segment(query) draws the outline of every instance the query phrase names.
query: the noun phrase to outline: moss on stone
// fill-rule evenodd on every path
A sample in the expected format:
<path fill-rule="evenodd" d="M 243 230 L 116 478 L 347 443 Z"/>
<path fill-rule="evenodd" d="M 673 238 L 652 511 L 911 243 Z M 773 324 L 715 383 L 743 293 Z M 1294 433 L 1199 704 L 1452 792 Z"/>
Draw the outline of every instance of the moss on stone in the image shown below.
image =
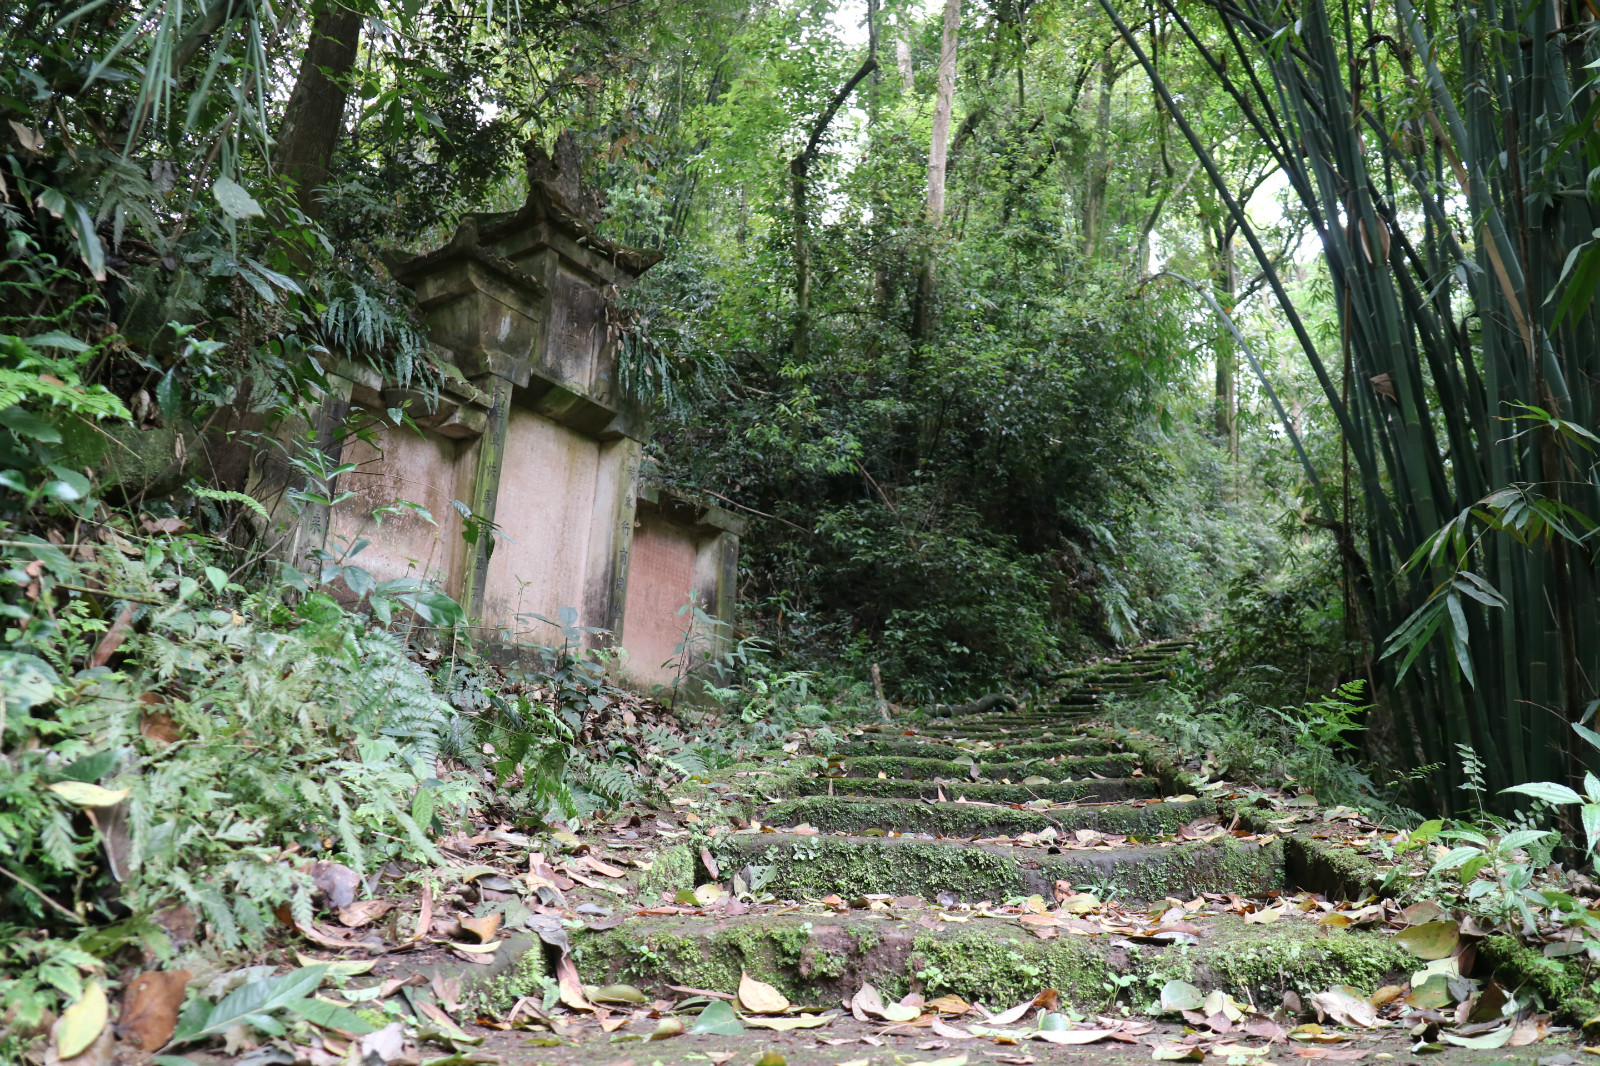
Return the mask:
<path fill-rule="evenodd" d="M 954 994 L 1001 1010 L 1051 987 L 1077 1009 L 1098 1010 L 1120 1002 L 1136 1009 L 1151 1008 L 1164 982 L 1177 978 L 1265 1005 L 1290 989 L 1306 996 L 1340 983 L 1370 991 L 1407 970 L 1414 962 L 1390 938 L 1365 932 L 1328 932 L 1306 921 L 1288 921 L 1270 927 L 1248 926 L 1236 918 L 1217 920 L 1199 944 L 1190 946 L 1133 946 L 1114 937 L 1063 937 L 1043 942 L 1012 922 L 990 921 L 925 930 L 890 915 L 808 919 L 793 915 L 765 918 L 758 926 L 689 919 L 658 919 L 634 929 L 578 934 L 573 955 L 586 982 L 628 980 L 646 987 L 677 983 L 732 993 L 742 970 L 782 990 L 793 1002 L 830 1005 L 868 981 L 895 998 L 913 990 L 928 996 Z"/>
<path fill-rule="evenodd" d="M 1008 929 L 994 929 L 953 936 L 926 933 L 915 938 L 909 968 L 921 992 L 928 997 L 949 994 L 983 1002 L 992 1010 L 1005 1009 L 1048 988 L 1055 988 L 1068 1004 L 1082 1008 L 1104 1007 L 1116 997 L 1114 958 L 1100 946 L 1082 938 L 1061 938 L 1046 944 L 1034 938 L 1020 936 Z"/>
<path fill-rule="evenodd" d="M 858 833 L 872 829 L 968 838 L 1036 833 L 1052 827 L 1063 833 L 1083 829 L 1147 837 L 1163 835 L 1206 814 L 1215 814 L 1215 806 L 1203 800 L 1153 804 L 1140 807 L 1100 806 L 1030 811 L 978 803 L 940 802 L 836 796 L 819 796 L 782 802 L 769 808 L 764 820 L 775 826 L 795 826 L 804 823 L 823 830 L 839 830 Z"/>
<path fill-rule="evenodd" d="M 688 846 L 679 844 L 665 848 L 655 854 L 650 868 L 641 875 L 638 883 L 639 897 L 648 903 L 657 900 L 662 892 L 674 895 L 681 890 L 695 888 L 695 857 Z"/>
<path fill-rule="evenodd" d="M 1138 757 L 1130 753 L 1075 758 L 1056 763 L 1037 761 L 977 762 L 978 773 L 983 777 L 1021 780 L 1031 776 L 1041 776 L 1054 781 L 1066 778 L 1081 778 L 1096 774 L 1106 777 L 1128 776 L 1140 765 Z M 969 776 L 969 764 L 934 759 L 885 756 L 870 756 L 846 759 L 845 763 L 846 775 L 854 777 L 874 777 L 881 772 L 892 778 L 923 780 L 939 777 L 958 779 Z"/>
<path fill-rule="evenodd" d="M 949 800 L 963 797 L 974 802 L 1005 803 L 1024 803 L 1039 797 L 1057 803 L 1080 802 L 1103 802 L 1154 797 L 1159 794 L 1159 782 L 1153 778 L 1107 778 L 1029 786 L 980 783 L 939 784 L 933 780 L 810 777 L 794 781 L 794 795 L 828 795 L 831 783 L 834 794 L 888 798 L 913 798 L 934 799 L 941 790 Z"/>
<path fill-rule="evenodd" d="M 988 805 L 869 799 L 819 796 L 782 802 L 768 809 L 765 820 L 775 826 L 794 826 L 805 823 L 820 829 L 858 832 L 871 829 L 934 834 L 939 836 L 968 838 L 1038 832 L 1057 824 L 1044 814 Z"/>
<path fill-rule="evenodd" d="M 900 838 L 857 838 L 760 834 L 728 837 L 713 845 L 719 865 L 728 870 L 750 863 L 775 867 L 766 888 L 783 898 L 819 898 L 832 892 L 847 897 L 874 892 L 935 898 L 945 892 L 970 901 L 1052 893 L 1056 881 L 1096 886 L 1104 894 L 1141 902 L 1211 890 L 1255 894 L 1284 888 L 1281 840 L 1266 845 L 1232 839 L 1172 846 L 1073 850 L 1052 854 L 1046 848 L 1007 848 Z"/>
<path fill-rule="evenodd" d="M 907 738 L 903 740 L 879 740 L 851 742 L 839 745 L 834 753 L 851 757 L 874 756 L 898 756 L 918 758 L 954 759 L 963 755 L 971 755 L 972 751 L 935 739 L 920 741 Z M 1093 755 L 1106 753 L 1107 745 L 1103 741 L 1092 739 L 1006 744 L 986 753 L 996 755 L 1002 753 L 1011 759 L 1055 757 L 1065 755 Z"/>
<path fill-rule="evenodd" d="M 1220 922 L 1200 946 L 1167 955 L 1147 976 L 1146 989 L 1151 999 L 1157 999 L 1161 985 L 1174 978 L 1185 979 L 1205 989 L 1222 989 L 1242 1000 L 1271 1005 L 1287 990 L 1306 997 L 1342 983 L 1368 993 L 1416 969 L 1416 960 L 1390 937 L 1368 933 L 1328 932 L 1305 921 L 1286 921 L 1264 926 Z"/>
<path fill-rule="evenodd" d="M 1512 990 L 1531 988 L 1539 993 L 1547 1008 L 1556 1012 L 1559 1019 L 1571 1024 L 1581 1024 L 1600 1015 L 1600 981 L 1587 981 L 1581 968 L 1565 960 L 1547 958 L 1539 951 L 1507 936 L 1488 937 L 1479 943 L 1477 952 L 1479 970 L 1486 968 L 1492 971 L 1499 982 Z"/>
<path fill-rule="evenodd" d="M 736 992 L 742 972 L 775 986 L 798 1003 L 816 1002 L 817 984 L 842 975 L 850 960 L 842 953 L 815 945 L 810 922 L 774 921 L 760 924 L 722 924 L 710 929 L 704 922 L 680 921 L 643 931 L 621 927 L 598 934 L 579 935 L 573 947 L 573 958 L 586 981 L 626 979 L 646 984 L 678 984 L 727 993 Z"/>

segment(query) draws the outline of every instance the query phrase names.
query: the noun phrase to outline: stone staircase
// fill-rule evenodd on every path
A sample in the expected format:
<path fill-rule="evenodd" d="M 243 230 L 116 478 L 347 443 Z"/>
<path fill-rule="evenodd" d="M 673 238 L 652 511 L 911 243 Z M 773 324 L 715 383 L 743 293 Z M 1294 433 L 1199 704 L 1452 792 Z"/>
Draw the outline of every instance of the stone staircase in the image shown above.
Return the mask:
<path fill-rule="evenodd" d="M 1169 641 L 1069 673 L 1050 700 L 973 716 L 867 725 L 831 751 L 781 765 L 735 767 L 704 788 L 676 800 L 693 828 L 691 839 L 659 853 L 642 887 L 644 908 L 615 928 L 574 935 L 574 957 L 585 982 L 735 991 L 742 973 L 774 985 L 795 1003 L 836 1006 L 868 981 L 887 996 L 956 996 L 998 1009 L 1054 988 L 1063 1003 L 1085 1011 L 1144 1010 L 1174 978 L 1228 991 L 1242 1002 L 1279 1002 L 1287 991 L 1307 995 L 1340 983 L 1370 986 L 1408 963 L 1389 937 L 1327 928 L 1306 917 L 1265 924 L 1245 918 L 1240 897 L 1269 898 L 1296 888 L 1332 890 L 1332 879 L 1262 818 L 1248 823 L 1171 767 L 1158 766 L 1126 736 L 1092 722 L 1108 696 L 1135 694 L 1169 677 L 1187 645 Z"/>

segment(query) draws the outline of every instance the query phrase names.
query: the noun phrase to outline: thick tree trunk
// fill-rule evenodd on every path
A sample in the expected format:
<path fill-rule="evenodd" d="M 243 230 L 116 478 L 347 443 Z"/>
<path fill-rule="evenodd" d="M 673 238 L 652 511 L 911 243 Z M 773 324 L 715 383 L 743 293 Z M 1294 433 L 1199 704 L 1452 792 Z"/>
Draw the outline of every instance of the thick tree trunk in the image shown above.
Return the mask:
<path fill-rule="evenodd" d="M 947 156 L 953 101 L 961 11 L 960 0 L 945 0 L 942 40 L 935 109 L 930 140 L 925 218 L 930 234 L 937 233 L 944 215 Z M 924 251 L 913 317 L 912 340 L 919 345 L 929 339 L 935 330 L 936 260 L 931 245 Z"/>
<path fill-rule="evenodd" d="M 336 0 L 325 0 L 314 16 L 308 45 L 279 130 L 274 157 L 275 168 L 294 183 L 298 205 L 309 218 L 321 217 L 320 188 L 327 183 L 329 162 L 339 140 L 347 98 L 346 81 L 356 62 L 362 19 L 361 13 L 340 5 Z"/>
<path fill-rule="evenodd" d="M 906 29 L 901 27 L 896 39 L 896 58 L 903 91 L 910 94 L 914 88 L 914 71 L 910 40 Z"/>

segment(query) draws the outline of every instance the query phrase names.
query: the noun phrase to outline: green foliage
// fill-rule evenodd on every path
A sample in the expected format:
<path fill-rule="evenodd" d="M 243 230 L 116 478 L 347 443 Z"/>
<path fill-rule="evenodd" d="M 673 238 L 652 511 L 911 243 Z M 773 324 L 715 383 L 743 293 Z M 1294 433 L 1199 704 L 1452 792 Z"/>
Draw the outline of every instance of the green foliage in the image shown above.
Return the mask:
<path fill-rule="evenodd" d="M 1323 803 L 1352 805 L 1394 812 L 1395 796 L 1379 789 L 1356 759 L 1359 753 L 1348 735 L 1363 730 L 1362 720 L 1371 708 L 1362 702 L 1364 683 L 1356 680 L 1303 705 L 1292 707 L 1264 706 L 1235 691 L 1211 701 L 1171 684 L 1114 709 L 1113 716 L 1120 722 L 1137 725 L 1169 739 L 1184 754 L 1200 759 L 1202 770 L 1268 786 L 1290 784 L 1309 790 Z"/>

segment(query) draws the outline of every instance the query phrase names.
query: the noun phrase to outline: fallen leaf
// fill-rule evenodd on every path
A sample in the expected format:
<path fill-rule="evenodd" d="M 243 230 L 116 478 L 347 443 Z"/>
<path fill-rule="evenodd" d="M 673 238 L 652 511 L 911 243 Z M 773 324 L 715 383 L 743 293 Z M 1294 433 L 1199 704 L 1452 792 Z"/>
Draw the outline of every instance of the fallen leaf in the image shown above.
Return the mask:
<path fill-rule="evenodd" d="M 785 1057 L 777 1051 L 769 1050 L 764 1053 L 755 1061 L 754 1066 L 788 1066 Z"/>
<path fill-rule="evenodd" d="M 1163 1041 L 1155 1044 L 1152 1049 L 1152 1058 L 1157 1061 L 1189 1061 L 1202 1062 L 1205 1057 L 1204 1049 L 1196 1045 L 1188 1045 Z"/>
<path fill-rule="evenodd" d="M 1460 940 L 1459 925 L 1454 921 L 1431 921 L 1418 925 L 1414 925 L 1400 931 L 1395 936 L 1396 941 L 1417 957 L 1430 961 L 1447 958 L 1455 952 Z"/>
<path fill-rule="evenodd" d="M 106 1025 L 109 1014 L 109 1005 L 103 986 L 97 978 L 85 982 L 81 997 L 63 1011 L 55 1029 L 58 1058 L 64 1060 L 77 1056 L 95 1042 Z"/>
<path fill-rule="evenodd" d="M 882 1017 L 884 1005 L 880 995 L 871 983 L 864 983 L 850 1001 L 850 1007 L 853 1014 L 856 1019 L 863 1022 L 868 1021 L 870 1017 Z"/>
<path fill-rule="evenodd" d="M 931 1018 L 930 1028 L 937 1035 L 949 1039 L 965 1040 L 975 1038 L 975 1034 L 961 1028 L 944 1023 L 936 1015 Z"/>
<path fill-rule="evenodd" d="M 460 1008 L 462 977 L 458 975 L 447 979 L 437 971 L 432 975 L 431 988 L 436 998 L 445 1010 L 453 1014 Z M 516 1013 L 515 1006 L 512 1013 Z M 421 975 L 412 975 L 420 978 Z"/>
<path fill-rule="evenodd" d="M 361 878 L 355 871 L 342 864 L 326 861 L 318 861 L 311 866 L 310 871 L 315 886 L 327 899 L 329 906 L 337 911 L 354 904 L 356 891 L 361 885 Z"/>
<path fill-rule="evenodd" d="M 947 994 L 928 1002 L 926 1006 L 942 1013 L 957 1015 L 965 1014 L 973 1008 L 959 997 Z"/>
<path fill-rule="evenodd" d="M 481 918 L 460 918 L 460 927 L 476 935 L 480 944 L 486 944 L 492 940 L 499 929 L 504 915 L 499 912 L 495 912 Z"/>
<path fill-rule="evenodd" d="M 725 1036 L 736 1036 L 744 1031 L 744 1026 L 729 1003 L 724 1000 L 716 999 L 706 1005 L 700 1013 L 690 1032 L 694 1034 L 701 1034 Z"/>
<path fill-rule="evenodd" d="M 661 1040 L 683 1035 L 686 1031 L 683 1021 L 677 1018 L 665 1017 L 660 1020 L 655 1030 L 646 1039 L 650 1041 Z"/>
<path fill-rule="evenodd" d="M 829 1024 L 839 1016 L 829 1013 L 828 1015 L 805 1015 L 790 1017 L 746 1017 L 743 1022 L 748 1026 L 783 1031 L 806 1028 L 814 1028 Z"/>
<path fill-rule="evenodd" d="M 395 906 L 393 902 L 378 900 L 362 900 L 338 909 L 338 919 L 341 924 L 349 928 L 358 928 L 363 927 L 381 918 Z"/>
<path fill-rule="evenodd" d="M 1042 1005 L 1044 993 L 1034 999 L 1026 1001 L 1002 1013 L 991 1016 L 985 1020 L 985 1025 L 1000 1026 L 1012 1024 L 1018 1021 L 1037 1005 Z"/>
<path fill-rule="evenodd" d="M 1294 1049 L 1296 1055 L 1302 1058 L 1338 1061 L 1356 1061 L 1366 1056 L 1370 1052 L 1365 1049 L 1341 1048 L 1312 1047 L 1298 1047 Z"/>
<path fill-rule="evenodd" d="M 1514 1034 L 1514 1026 L 1507 1025 L 1499 1029 L 1476 1036 L 1464 1036 L 1449 1032 L 1440 1033 L 1439 1040 L 1460 1047 L 1472 1049 L 1497 1049 L 1507 1045 Z"/>
<path fill-rule="evenodd" d="M 1321 1017 L 1325 1015 L 1340 1024 L 1361 1028 L 1371 1028 L 1377 1024 L 1376 1010 L 1368 1000 L 1355 989 L 1341 985 L 1311 996 L 1311 1004 Z"/>
<path fill-rule="evenodd" d="M 1047 1030 L 1042 1029 L 1031 1034 L 1034 1038 L 1060 1045 L 1080 1045 L 1094 1043 L 1113 1035 L 1117 1030 L 1101 1029 Z"/>
<path fill-rule="evenodd" d="M 294 956 L 301 967 L 316 966 L 327 966 L 327 974 L 332 977 L 361 975 L 372 971 L 376 964 L 376 960 L 321 960 L 297 951 Z"/>
<path fill-rule="evenodd" d="M 1196 986 L 1181 980 L 1173 980 L 1166 983 L 1161 990 L 1160 1003 L 1163 1012 L 1195 1011 L 1200 1010 L 1204 1001 L 1204 996 Z"/>
<path fill-rule="evenodd" d="M 593 1011 L 594 1007 L 586 999 L 580 978 L 570 956 L 563 954 L 557 964 L 557 974 L 560 1000 L 572 1009 Z"/>
<path fill-rule="evenodd" d="M 751 978 L 747 972 L 741 971 L 741 977 L 738 988 L 738 1001 L 746 1011 L 761 1013 L 781 1013 L 789 1009 L 789 1001 L 776 989 L 770 985 Z"/>
<path fill-rule="evenodd" d="M 187 969 L 171 971 L 152 971 L 139 974 L 128 986 L 123 998 L 121 1013 L 116 1028 L 118 1037 L 146 1051 L 154 1051 L 165 1045 L 175 1029 L 179 1010 L 185 997 L 186 985 L 192 975 Z"/>
<path fill-rule="evenodd" d="M 590 997 L 595 1003 L 607 1003 L 644 1004 L 649 1002 L 648 997 L 636 987 L 625 984 L 614 984 L 601 987 L 595 990 Z"/>

